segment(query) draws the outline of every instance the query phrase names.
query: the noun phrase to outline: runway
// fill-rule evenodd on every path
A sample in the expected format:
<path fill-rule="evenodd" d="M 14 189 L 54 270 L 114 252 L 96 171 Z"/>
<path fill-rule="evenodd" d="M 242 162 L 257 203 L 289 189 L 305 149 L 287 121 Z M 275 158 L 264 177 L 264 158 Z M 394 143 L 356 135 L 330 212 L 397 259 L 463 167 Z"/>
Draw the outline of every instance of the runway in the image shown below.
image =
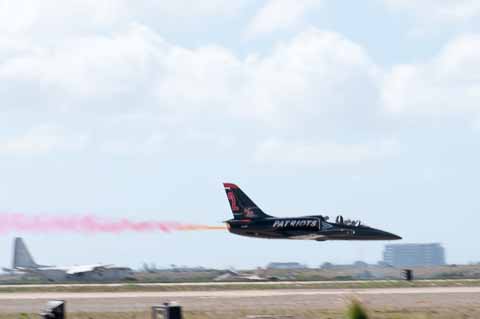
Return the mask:
<path fill-rule="evenodd" d="M 354 296 L 362 300 L 373 308 L 377 307 L 397 309 L 468 307 L 480 308 L 480 287 L 428 287 L 426 288 L 335 289 L 279 289 L 194 291 L 124 292 L 89 292 L 73 293 L 51 292 L 0 293 L 0 313 L 38 312 L 47 300 L 58 299 L 66 300 L 69 312 L 124 312 L 145 311 L 153 305 L 160 304 L 167 301 L 178 301 L 186 311 L 222 311 L 274 309 L 293 309 L 300 307 L 311 309 L 341 309 L 349 299 Z"/>
<path fill-rule="evenodd" d="M 193 282 L 171 283 L 144 283 L 140 282 L 128 283 L 75 283 L 71 284 L 67 283 L 57 284 L 59 283 L 39 284 L 0 284 L 0 288 L 64 288 L 87 287 L 126 287 L 130 286 L 147 287 L 202 287 L 235 286 L 273 286 L 286 285 L 305 286 L 326 285 L 347 284 L 384 283 L 390 283 L 405 282 L 400 280 L 345 280 L 339 281 L 326 280 L 322 281 L 260 281 L 216 282 Z M 421 282 L 426 283 L 438 284 L 447 283 L 458 282 L 460 279 L 436 279 L 432 280 L 421 280 Z M 461 279 L 461 281 L 466 283 L 475 282 L 480 283 L 480 279 Z"/>

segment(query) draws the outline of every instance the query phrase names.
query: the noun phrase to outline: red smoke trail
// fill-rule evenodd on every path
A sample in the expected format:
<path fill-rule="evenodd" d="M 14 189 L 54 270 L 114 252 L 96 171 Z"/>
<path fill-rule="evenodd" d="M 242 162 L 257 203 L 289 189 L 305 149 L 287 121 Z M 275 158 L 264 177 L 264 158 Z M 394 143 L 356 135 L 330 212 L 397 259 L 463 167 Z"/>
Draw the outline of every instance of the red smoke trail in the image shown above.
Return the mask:
<path fill-rule="evenodd" d="M 187 224 L 175 222 L 151 221 L 132 221 L 128 219 L 111 220 L 105 219 L 91 215 L 79 216 L 30 216 L 23 214 L 13 213 L 15 214 L 0 214 L 0 233 L 15 232 L 61 232 L 84 233 L 110 233 L 133 232 L 162 232 L 167 233 L 171 232 L 184 231 L 217 230 L 225 230 L 224 226 L 213 226 L 193 224 Z"/>

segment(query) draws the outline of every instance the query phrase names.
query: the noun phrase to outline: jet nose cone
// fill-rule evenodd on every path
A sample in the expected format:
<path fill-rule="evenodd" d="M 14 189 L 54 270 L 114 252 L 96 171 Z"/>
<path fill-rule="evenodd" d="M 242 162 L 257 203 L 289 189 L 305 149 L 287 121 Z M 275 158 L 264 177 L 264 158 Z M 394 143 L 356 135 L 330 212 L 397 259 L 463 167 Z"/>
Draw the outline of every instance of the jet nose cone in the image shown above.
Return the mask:
<path fill-rule="evenodd" d="M 362 234 L 365 239 L 376 240 L 399 240 L 403 238 L 395 234 L 381 230 L 372 228 L 370 228 L 365 230 Z"/>
<path fill-rule="evenodd" d="M 400 240 L 403 238 L 395 234 L 387 232 L 381 232 L 384 234 L 382 234 L 385 238 L 387 240 Z"/>
<path fill-rule="evenodd" d="M 393 234 L 391 234 L 391 240 L 401 240 L 402 238 L 403 237 Z"/>

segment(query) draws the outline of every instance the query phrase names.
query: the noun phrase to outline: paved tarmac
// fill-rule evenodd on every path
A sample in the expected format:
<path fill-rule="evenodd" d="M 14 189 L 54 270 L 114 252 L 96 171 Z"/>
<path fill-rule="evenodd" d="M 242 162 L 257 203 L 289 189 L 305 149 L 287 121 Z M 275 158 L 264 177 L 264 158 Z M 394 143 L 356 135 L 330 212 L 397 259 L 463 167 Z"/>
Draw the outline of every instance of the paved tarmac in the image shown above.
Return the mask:
<path fill-rule="evenodd" d="M 127 283 L 77 283 L 71 284 L 67 283 L 61 284 L 54 283 L 44 284 L 0 284 L 0 288 L 14 288 L 19 287 L 32 288 L 55 287 L 117 287 L 128 286 L 151 287 L 192 286 L 202 287 L 217 286 L 229 286 L 250 285 L 254 286 L 285 285 L 313 285 L 326 284 L 330 285 L 339 284 L 380 283 L 387 283 L 398 282 L 402 280 L 344 280 L 340 281 L 249 281 L 223 282 L 194 282 L 172 283 L 143 283 L 139 282 Z M 440 283 L 458 282 L 458 279 L 437 279 L 433 280 L 422 280 L 422 282 L 435 283 L 442 284 Z M 480 282 L 480 279 L 461 279 L 462 282 Z"/>
<path fill-rule="evenodd" d="M 480 307 L 480 287 L 429 287 L 425 288 L 388 288 L 356 289 L 295 289 L 202 291 L 128 292 L 89 292 L 73 293 L 51 292 L 0 293 L 0 313 L 38 312 L 48 300 L 58 299 L 67 300 L 68 312 L 121 312 L 144 311 L 155 305 L 168 301 L 177 301 L 188 311 L 221 311 L 275 309 L 293 309 L 300 307 L 311 309 L 338 309 L 343 307 L 350 298 L 355 297 L 360 299 L 372 308 L 378 307 L 392 309 L 441 308 L 463 307 L 476 308 Z"/>

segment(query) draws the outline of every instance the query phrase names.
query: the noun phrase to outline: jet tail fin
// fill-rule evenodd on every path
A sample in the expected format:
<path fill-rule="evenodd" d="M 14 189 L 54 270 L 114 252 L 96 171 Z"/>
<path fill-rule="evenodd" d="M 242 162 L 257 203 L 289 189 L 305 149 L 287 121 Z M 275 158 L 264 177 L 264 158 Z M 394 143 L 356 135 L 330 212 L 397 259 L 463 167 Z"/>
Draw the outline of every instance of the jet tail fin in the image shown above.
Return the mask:
<path fill-rule="evenodd" d="M 243 219 L 258 219 L 267 218 L 272 216 L 266 214 L 245 194 L 237 185 L 230 183 L 223 183 L 227 195 L 234 218 L 238 220 Z"/>
<path fill-rule="evenodd" d="M 40 265 L 36 264 L 34 260 L 28 250 L 22 238 L 17 237 L 14 241 L 14 246 L 13 265 L 12 269 L 21 268 L 37 268 L 41 267 Z"/>

